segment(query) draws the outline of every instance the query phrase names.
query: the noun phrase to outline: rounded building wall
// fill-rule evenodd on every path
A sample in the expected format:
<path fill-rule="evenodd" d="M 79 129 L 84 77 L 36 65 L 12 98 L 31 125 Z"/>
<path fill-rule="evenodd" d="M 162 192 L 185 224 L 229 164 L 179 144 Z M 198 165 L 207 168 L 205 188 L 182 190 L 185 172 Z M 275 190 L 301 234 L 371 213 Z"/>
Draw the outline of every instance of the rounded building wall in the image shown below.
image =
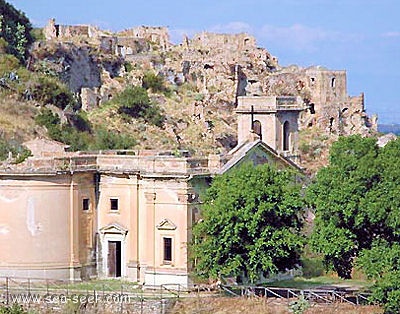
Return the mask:
<path fill-rule="evenodd" d="M 70 217 L 71 207 L 71 189 L 69 176 L 33 177 L 20 177 L 0 178 L 0 276 L 12 276 L 45 278 L 70 278 L 71 254 L 71 221 Z"/>

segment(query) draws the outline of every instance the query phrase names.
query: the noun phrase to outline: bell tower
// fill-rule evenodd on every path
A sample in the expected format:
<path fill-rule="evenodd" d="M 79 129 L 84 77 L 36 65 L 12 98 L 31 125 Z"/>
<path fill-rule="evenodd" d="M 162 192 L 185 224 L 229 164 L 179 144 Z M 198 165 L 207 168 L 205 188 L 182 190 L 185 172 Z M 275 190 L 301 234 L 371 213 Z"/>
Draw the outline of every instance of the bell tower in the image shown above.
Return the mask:
<path fill-rule="evenodd" d="M 300 112 L 306 109 L 305 105 L 300 97 L 290 96 L 240 96 L 238 99 L 238 105 L 236 111 L 238 118 L 238 146 L 247 141 L 251 141 L 256 136 L 277 152 L 291 159 L 295 159 L 298 154 L 298 121 Z"/>

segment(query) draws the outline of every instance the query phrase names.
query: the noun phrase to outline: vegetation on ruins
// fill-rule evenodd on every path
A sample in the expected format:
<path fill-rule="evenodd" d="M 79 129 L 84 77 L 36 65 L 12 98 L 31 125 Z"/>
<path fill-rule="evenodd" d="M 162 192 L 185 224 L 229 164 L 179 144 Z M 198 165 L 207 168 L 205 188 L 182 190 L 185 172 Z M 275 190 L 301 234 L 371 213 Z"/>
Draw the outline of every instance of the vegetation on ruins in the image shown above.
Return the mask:
<path fill-rule="evenodd" d="M 299 262 L 300 252 L 303 244 L 303 240 L 300 234 L 301 222 L 301 215 L 304 205 L 303 199 L 301 195 L 301 186 L 295 182 L 295 174 L 287 170 L 280 171 L 269 165 L 261 165 L 255 167 L 251 164 L 247 164 L 216 178 L 208 190 L 202 210 L 202 220 L 196 224 L 193 231 L 194 235 L 194 242 L 192 247 L 196 273 L 201 277 L 210 278 L 216 278 L 220 276 L 241 276 L 253 282 L 261 275 L 267 275 L 295 267 Z"/>
<path fill-rule="evenodd" d="M 81 112 L 71 115 L 69 122 L 73 122 L 74 126 L 70 123 L 61 123 L 61 120 L 58 115 L 48 108 L 43 108 L 40 113 L 36 117 L 36 121 L 38 124 L 47 127 L 48 135 L 53 139 L 68 144 L 73 151 L 82 150 L 127 149 L 131 148 L 136 145 L 136 141 L 133 137 L 110 130 L 103 127 L 98 127 L 93 130 L 84 114 Z"/>
<path fill-rule="evenodd" d="M 166 88 L 164 84 L 164 78 L 150 71 L 148 71 L 144 73 L 142 80 L 142 87 L 145 89 L 150 89 L 154 92 L 162 92 L 166 91 Z"/>
<path fill-rule="evenodd" d="M 63 110 L 68 107 L 72 108 L 76 108 L 78 106 L 77 101 L 74 97 L 71 91 L 68 89 L 66 85 L 61 82 L 56 78 L 44 75 L 40 75 L 37 80 L 31 92 L 34 99 L 41 102 L 44 105 L 53 105 Z"/>
<path fill-rule="evenodd" d="M 10 141 L 7 140 L 1 137 L 0 138 L 0 160 L 5 160 L 9 158 L 10 157 L 15 163 L 19 163 L 23 161 L 28 157 L 32 154 L 31 153 L 30 150 L 25 147 L 14 140 Z"/>
<path fill-rule="evenodd" d="M 120 113 L 132 118 L 142 118 L 147 122 L 160 127 L 163 125 L 165 118 L 163 115 L 159 106 L 151 101 L 145 88 L 138 86 L 128 86 L 125 90 L 120 93 L 113 98 L 112 102 L 118 104 Z"/>

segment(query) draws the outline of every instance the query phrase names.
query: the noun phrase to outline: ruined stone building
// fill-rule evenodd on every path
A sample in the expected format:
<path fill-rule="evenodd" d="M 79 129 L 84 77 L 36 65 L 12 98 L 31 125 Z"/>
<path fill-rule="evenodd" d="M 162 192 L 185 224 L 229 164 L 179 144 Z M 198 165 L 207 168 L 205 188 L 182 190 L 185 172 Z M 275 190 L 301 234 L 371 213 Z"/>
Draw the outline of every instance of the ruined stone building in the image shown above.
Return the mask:
<path fill-rule="evenodd" d="M 0 276 L 12 276 L 36 278 L 53 278 L 77 280 L 96 277 L 103 278 L 119 277 L 149 285 L 172 283 L 188 286 L 191 267 L 188 257 L 188 244 L 191 240 L 192 227 L 201 215 L 201 194 L 207 189 L 213 176 L 223 173 L 245 162 L 274 164 L 278 167 L 291 167 L 298 168 L 291 158 L 296 157 L 297 122 L 300 111 L 304 109 L 304 104 L 299 97 L 240 97 L 237 111 L 239 145 L 226 155 L 211 155 L 207 157 L 179 156 L 164 151 L 116 151 L 67 153 L 60 143 L 43 142 L 44 152 L 39 150 L 41 140 L 35 140 L 25 144 L 36 154 L 20 165 L 10 165 L 0 168 Z"/>
<path fill-rule="evenodd" d="M 356 134 L 368 134 L 377 130 L 377 119 L 375 116 L 369 117 L 366 112 L 364 102 L 364 94 L 362 93 L 358 96 L 349 96 L 347 90 L 347 80 L 346 71 L 342 70 L 331 70 L 318 66 L 306 68 L 293 67 L 279 71 L 268 76 L 262 83 L 262 89 L 265 94 L 270 95 L 300 95 L 309 106 L 309 110 L 303 112 L 301 116 L 300 125 L 301 129 L 316 127 L 327 134 L 345 135 Z"/>
<path fill-rule="evenodd" d="M 50 19 L 47 25 L 43 28 L 43 32 L 46 40 L 56 39 L 54 38 L 63 39 L 68 39 L 73 38 L 79 36 L 87 37 L 89 38 L 97 36 L 100 31 L 97 27 L 88 25 L 66 25 L 56 24 L 55 19 Z"/>
<path fill-rule="evenodd" d="M 175 45 L 171 44 L 167 27 L 153 27 L 141 26 L 115 33 L 106 32 L 90 26 L 66 26 L 58 25 L 53 18 L 45 28 L 46 39 L 58 38 L 62 40 L 78 36 L 86 36 L 92 39 L 102 52 L 118 56 L 140 68 L 152 68 L 159 74 L 163 76 L 172 84 L 190 83 L 195 85 L 198 91 L 207 96 L 212 96 L 214 102 L 230 104 L 232 111 L 236 108 L 238 96 L 300 96 L 309 106 L 309 110 L 302 113 L 299 129 L 316 128 L 327 134 L 343 135 L 356 134 L 368 134 L 377 130 L 377 118 L 366 115 L 363 93 L 355 97 L 348 95 L 346 72 L 342 70 L 331 70 L 318 66 L 303 68 L 296 66 L 283 67 L 278 64 L 278 60 L 265 49 L 258 46 L 254 37 L 246 33 L 234 34 L 219 34 L 204 32 L 195 35 L 191 38 L 185 36 L 181 44 Z M 90 79 L 82 80 L 81 84 L 68 84 L 81 88 L 83 108 L 93 108 L 109 97 L 109 87 L 100 87 L 104 82 L 94 85 L 87 82 L 99 82 L 92 79 L 95 66 L 85 66 L 78 60 L 85 60 L 81 54 L 77 54 L 76 62 L 69 67 L 69 72 L 62 77 L 79 78 L 79 75 L 69 75 L 74 68 L 87 69 L 86 73 L 82 73 L 81 77 Z M 111 77 L 117 75 L 113 69 Z M 111 85 L 112 79 L 106 81 Z M 210 97 L 204 98 L 209 101 Z"/>

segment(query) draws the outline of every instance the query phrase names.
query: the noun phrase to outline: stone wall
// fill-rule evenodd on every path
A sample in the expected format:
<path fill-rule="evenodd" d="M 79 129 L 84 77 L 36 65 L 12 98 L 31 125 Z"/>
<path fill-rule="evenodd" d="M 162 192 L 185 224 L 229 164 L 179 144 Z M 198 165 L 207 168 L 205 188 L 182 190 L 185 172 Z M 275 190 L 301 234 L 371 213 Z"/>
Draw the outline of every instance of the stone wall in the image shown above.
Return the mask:
<path fill-rule="evenodd" d="M 154 43 L 159 46 L 162 51 L 166 50 L 170 47 L 169 36 L 168 28 L 164 27 L 155 27 L 143 26 L 139 26 L 133 28 L 122 31 L 117 34 L 118 37 L 123 37 L 140 38 L 150 42 Z"/>
<path fill-rule="evenodd" d="M 88 25 L 65 25 L 57 24 L 54 18 L 49 20 L 47 25 L 45 26 L 43 30 L 46 40 L 49 40 L 57 38 L 71 38 L 79 36 L 88 37 L 96 37 L 99 32 L 99 28 Z"/>

